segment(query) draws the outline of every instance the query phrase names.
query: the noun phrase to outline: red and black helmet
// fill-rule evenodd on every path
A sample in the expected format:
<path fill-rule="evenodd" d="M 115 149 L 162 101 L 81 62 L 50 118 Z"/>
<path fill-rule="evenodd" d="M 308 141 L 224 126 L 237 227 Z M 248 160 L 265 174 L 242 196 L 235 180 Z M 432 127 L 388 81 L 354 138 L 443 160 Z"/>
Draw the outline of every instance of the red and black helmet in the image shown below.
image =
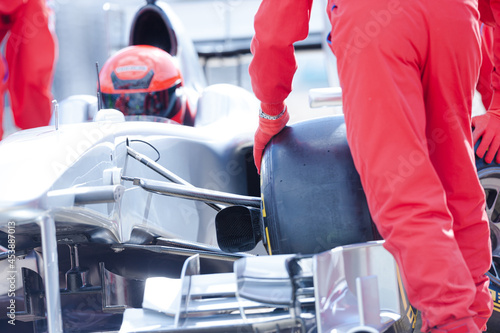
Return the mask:
<path fill-rule="evenodd" d="M 159 48 L 147 45 L 136 45 L 127 47 L 119 51 L 107 60 L 99 74 L 103 107 L 118 109 L 127 116 L 134 115 L 145 115 L 169 118 L 179 123 L 183 123 L 186 110 L 186 98 L 183 93 L 183 79 L 180 71 L 171 55 Z"/>

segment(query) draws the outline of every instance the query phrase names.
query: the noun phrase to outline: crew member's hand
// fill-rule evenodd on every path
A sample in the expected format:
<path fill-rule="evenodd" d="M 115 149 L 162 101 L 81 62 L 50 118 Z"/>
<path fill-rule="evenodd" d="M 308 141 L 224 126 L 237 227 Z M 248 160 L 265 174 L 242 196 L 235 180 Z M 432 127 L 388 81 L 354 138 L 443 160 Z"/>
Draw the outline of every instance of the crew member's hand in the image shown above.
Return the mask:
<path fill-rule="evenodd" d="M 289 114 L 285 105 L 284 107 L 281 112 L 276 115 L 271 115 L 261 110 L 259 117 L 259 125 L 255 134 L 254 139 L 254 143 L 253 152 L 255 165 L 259 174 L 261 169 L 261 163 L 263 152 L 265 148 L 269 141 L 285 127 L 289 119 Z M 264 106 L 263 108 L 265 111 L 266 109 Z"/>
<path fill-rule="evenodd" d="M 491 163 L 496 155 L 496 162 L 500 164 L 500 154 L 497 153 L 500 147 L 500 116 L 494 112 L 489 111 L 484 114 L 472 118 L 472 126 L 474 127 L 473 134 L 473 140 L 474 146 L 481 137 L 481 142 L 476 151 L 477 156 L 484 159 L 486 163 Z"/>

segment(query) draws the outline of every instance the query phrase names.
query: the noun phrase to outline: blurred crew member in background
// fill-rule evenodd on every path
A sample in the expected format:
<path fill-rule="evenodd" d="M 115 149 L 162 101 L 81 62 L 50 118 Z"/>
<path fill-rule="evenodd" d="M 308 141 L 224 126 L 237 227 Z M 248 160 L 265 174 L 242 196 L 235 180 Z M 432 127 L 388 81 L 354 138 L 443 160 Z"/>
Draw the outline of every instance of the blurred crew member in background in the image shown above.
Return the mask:
<path fill-rule="evenodd" d="M 3 126 L 2 122 L 5 92 L 8 90 L 10 98 L 10 103 L 15 124 L 18 128 L 25 129 L 48 125 L 51 115 L 51 105 L 52 97 L 51 90 L 57 52 L 57 42 L 54 30 L 54 16 L 52 10 L 47 5 L 45 0 L 2 0 L 0 4 L 0 40 L 5 40 L 5 56 L 0 63 L 0 140 L 3 134 Z"/>

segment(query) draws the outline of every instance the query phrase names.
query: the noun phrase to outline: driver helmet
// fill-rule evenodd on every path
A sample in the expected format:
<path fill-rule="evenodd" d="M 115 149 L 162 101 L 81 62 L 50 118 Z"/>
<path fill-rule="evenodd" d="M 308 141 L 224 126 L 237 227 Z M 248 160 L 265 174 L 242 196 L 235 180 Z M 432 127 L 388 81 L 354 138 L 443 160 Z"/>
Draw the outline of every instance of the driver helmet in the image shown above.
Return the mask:
<path fill-rule="evenodd" d="M 183 79 L 180 71 L 171 55 L 159 48 L 147 45 L 136 45 L 127 47 L 119 51 L 108 59 L 102 68 L 99 75 L 103 108 L 113 108 L 119 110 L 126 116 L 144 115 L 168 118 L 182 124 L 184 120 L 186 111 L 186 98 L 183 93 Z"/>

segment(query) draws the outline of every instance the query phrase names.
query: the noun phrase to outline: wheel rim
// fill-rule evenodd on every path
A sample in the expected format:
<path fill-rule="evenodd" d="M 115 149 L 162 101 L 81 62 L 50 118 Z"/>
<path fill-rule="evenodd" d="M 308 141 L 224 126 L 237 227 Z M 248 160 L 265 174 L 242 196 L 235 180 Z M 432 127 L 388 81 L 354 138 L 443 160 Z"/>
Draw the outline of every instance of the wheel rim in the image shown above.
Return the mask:
<path fill-rule="evenodd" d="M 500 167 L 491 167 L 478 171 L 480 182 L 485 192 L 486 202 L 486 211 L 490 224 L 490 228 L 492 237 L 493 257 L 492 266 L 489 272 L 490 278 L 499 285 L 500 281 L 500 203 Z"/>

